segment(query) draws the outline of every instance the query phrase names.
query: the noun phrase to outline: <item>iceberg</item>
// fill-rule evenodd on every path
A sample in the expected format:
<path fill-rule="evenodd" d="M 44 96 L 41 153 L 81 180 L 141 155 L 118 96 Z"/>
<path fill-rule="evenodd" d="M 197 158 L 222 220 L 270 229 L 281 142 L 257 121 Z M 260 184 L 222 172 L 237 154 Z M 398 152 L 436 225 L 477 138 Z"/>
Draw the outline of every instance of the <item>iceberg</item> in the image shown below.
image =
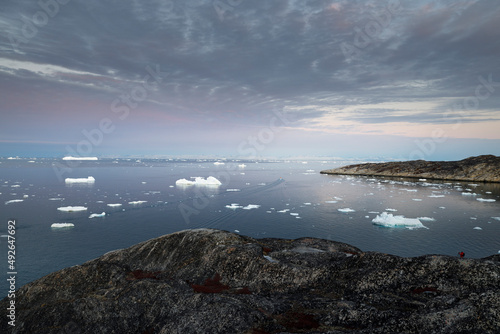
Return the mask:
<path fill-rule="evenodd" d="M 482 228 L 481 227 L 477 227 L 477 226 L 472 229 L 477 230 L 482 230 Z"/>
<path fill-rule="evenodd" d="M 500 221 L 500 217 L 490 217 L 493 219 Z"/>
<path fill-rule="evenodd" d="M 87 207 L 79 206 L 69 206 L 65 207 L 61 207 L 57 208 L 57 210 L 67 212 L 84 211 L 88 210 L 87 209 Z"/>
<path fill-rule="evenodd" d="M 291 210 L 289 209 L 286 209 L 277 211 L 279 213 L 285 213 Z"/>
<path fill-rule="evenodd" d="M 23 202 L 25 200 L 21 199 L 13 199 L 15 200 L 10 200 L 5 202 L 6 205 L 13 203 Z"/>
<path fill-rule="evenodd" d="M 420 221 L 419 219 L 413 218 L 406 218 L 403 216 L 395 216 L 386 212 L 383 212 L 371 221 L 376 225 L 388 227 L 395 227 L 418 228 L 426 228 Z"/>
<path fill-rule="evenodd" d="M 72 223 L 53 223 L 52 225 L 51 223 L 51 228 L 61 228 L 74 227 L 74 224 Z"/>
<path fill-rule="evenodd" d="M 67 157 L 63 157 L 62 160 L 74 160 L 91 161 L 95 161 L 99 159 L 96 157 L 81 157 L 65 156 Z"/>
<path fill-rule="evenodd" d="M 295 213 L 291 212 L 290 215 L 295 216 L 299 216 L 299 213 Z"/>
<path fill-rule="evenodd" d="M 112 207 L 119 207 L 123 205 L 120 203 L 112 204 L 114 203 L 110 204 L 107 204 L 107 206 Z"/>
<path fill-rule="evenodd" d="M 128 202 L 128 204 L 133 205 L 138 205 L 146 203 L 148 201 L 144 201 L 140 200 L 138 201 L 134 201 Z"/>
<path fill-rule="evenodd" d="M 212 186 L 219 186 L 223 184 L 216 178 L 212 176 L 210 176 L 205 179 L 202 177 L 196 177 L 195 176 L 194 181 L 185 179 L 185 178 L 177 180 L 176 183 L 177 186 L 189 186 L 193 185 Z"/>
<path fill-rule="evenodd" d="M 386 207 L 385 211 L 394 212 L 399 211 L 397 209 L 387 208 Z"/>
<path fill-rule="evenodd" d="M 56 197 L 54 198 L 49 198 L 49 200 L 54 201 L 60 201 L 64 200 L 64 198 Z"/>
<path fill-rule="evenodd" d="M 242 208 L 245 210 L 248 210 L 260 208 L 260 205 L 250 204 Z"/>
<path fill-rule="evenodd" d="M 106 213 L 104 212 L 103 212 L 99 214 L 95 213 L 90 215 L 89 218 L 94 218 L 105 217 Z"/>
<path fill-rule="evenodd" d="M 67 178 L 65 179 L 65 183 L 93 183 L 95 182 L 95 178 L 91 176 L 86 177 L 88 178 Z"/>
<path fill-rule="evenodd" d="M 338 209 L 338 211 L 345 213 L 355 212 L 356 211 L 350 208 L 340 208 L 342 209 Z"/>
<path fill-rule="evenodd" d="M 465 196 L 476 196 L 479 194 L 475 193 L 467 192 L 462 192 L 462 195 Z"/>
<path fill-rule="evenodd" d="M 482 202 L 493 202 L 497 201 L 494 199 L 490 199 L 478 198 L 475 200 Z"/>
<path fill-rule="evenodd" d="M 333 201 L 325 201 L 325 203 L 333 204 L 338 202 L 339 201 L 335 201 L 331 200 Z"/>
<path fill-rule="evenodd" d="M 235 210 L 239 208 L 242 208 L 242 206 L 240 206 L 240 205 L 236 203 L 231 203 L 233 204 L 227 205 L 225 207 L 230 209 Z"/>

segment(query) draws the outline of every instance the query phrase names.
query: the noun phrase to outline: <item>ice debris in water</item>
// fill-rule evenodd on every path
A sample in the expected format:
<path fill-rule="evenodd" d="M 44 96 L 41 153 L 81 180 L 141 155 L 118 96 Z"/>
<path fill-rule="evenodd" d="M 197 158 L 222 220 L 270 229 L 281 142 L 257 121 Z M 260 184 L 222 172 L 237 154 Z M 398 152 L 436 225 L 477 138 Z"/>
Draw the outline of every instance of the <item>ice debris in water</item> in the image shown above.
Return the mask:
<path fill-rule="evenodd" d="M 112 207 L 119 207 L 123 205 L 120 203 L 110 203 L 112 204 L 107 204 L 107 206 Z"/>
<path fill-rule="evenodd" d="M 260 207 L 260 205 L 250 204 L 246 206 L 241 209 L 247 210 L 256 209 Z"/>
<path fill-rule="evenodd" d="M 103 212 L 99 214 L 95 213 L 92 214 L 88 217 L 90 218 L 94 218 L 105 217 L 106 213 L 104 212 Z"/>
<path fill-rule="evenodd" d="M 494 202 L 497 200 L 493 199 L 478 198 L 475 200 L 482 202 Z"/>
<path fill-rule="evenodd" d="M 355 212 L 355 210 L 350 208 L 342 208 L 337 210 L 340 212 L 346 213 Z"/>
<path fill-rule="evenodd" d="M 500 217 L 490 217 L 493 219 L 500 221 Z"/>
<path fill-rule="evenodd" d="M 59 228 L 74 227 L 74 224 L 72 223 L 53 223 L 51 226 L 51 228 Z"/>
<path fill-rule="evenodd" d="M 23 202 L 23 199 L 13 199 L 15 200 L 10 200 L 5 202 L 6 205 L 13 203 Z"/>
<path fill-rule="evenodd" d="M 376 225 L 379 225 L 387 227 L 404 227 L 413 229 L 414 228 L 426 228 L 420 221 L 419 219 L 413 218 L 406 218 L 401 215 L 395 216 L 386 212 L 383 212 L 371 221 Z"/>
<path fill-rule="evenodd" d="M 390 208 L 386 208 L 385 211 L 394 212 L 399 211 L 396 209 Z"/>
<path fill-rule="evenodd" d="M 478 230 L 482 230 L 482 228 L 480 227 L 476 227 L 478 226 L 474 227 L 473 229 Z"/>
<path fill-rule="evenodd" d="M 65 179 L 65 183 L 95 183 L 95 178 L 91 176 L 86 177 L 88 178 L 67 178 Z"/>
<path fill-rule="evenodd" d="M 233 203 L 229 205 L 224 206 L 227 208 L 235 210 L 239 208 L 243 208 L 243 206 L 241 206 L 237 203 Z"/>
<path fill-rule="evenodd" d="M 421 221 L 436 221 L 436 219 L 431 217 L 418 217 L 417 219 Z"/>
<path fill-rule="evenodd" d="M 81 206 L 67 206 L 65 207 L 61 207 L 57 208 L 57 210 L 67 212 L 82 211 L 86 211 L 87 209 L 87 207 Z"/>
<path fill-rule="evenodd" d="M 465 196 L 476 196 L 479 194 L 475 193 L 467 192 L 462 192 L 462 195 Z"/>
<path fill-rule="evenodd" d="M 194 181 L 185 179 L 185 178 L 177 180 L 176 185 L 182 186 L 197 185 L 216 186 L 220 186 L 222 183 L 216 178 L 212 176 L 210 176 L 205 179 L 202 177 L 194 177 Z"/>
<path fill-rule="evenodd" d="M 133 205 L 138 205 L 146 203 L 148 201 L 139 200 L 138 201 L 134 201 L 128 202 L 128 204 Z"/>

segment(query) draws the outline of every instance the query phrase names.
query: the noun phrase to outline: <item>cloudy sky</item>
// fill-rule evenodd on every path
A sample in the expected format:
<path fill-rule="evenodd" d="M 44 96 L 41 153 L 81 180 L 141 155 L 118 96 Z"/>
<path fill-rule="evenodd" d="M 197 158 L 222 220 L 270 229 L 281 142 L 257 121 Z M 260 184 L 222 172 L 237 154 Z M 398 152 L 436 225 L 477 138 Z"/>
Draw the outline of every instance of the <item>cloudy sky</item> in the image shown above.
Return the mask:
<path fill-rule="evenodd" d="M 43 0 L 39 1 L 3 0 L 0 6 L 0 156 L 50 156 L 79 155 L 102 156 L 197 155 L 251 158 L 271 156 L 377 157 L 403 159 L 456 159 L 479 154 L 500 154 L 500 6 L 497 0 L 424 1 L 236 0 Z"/>

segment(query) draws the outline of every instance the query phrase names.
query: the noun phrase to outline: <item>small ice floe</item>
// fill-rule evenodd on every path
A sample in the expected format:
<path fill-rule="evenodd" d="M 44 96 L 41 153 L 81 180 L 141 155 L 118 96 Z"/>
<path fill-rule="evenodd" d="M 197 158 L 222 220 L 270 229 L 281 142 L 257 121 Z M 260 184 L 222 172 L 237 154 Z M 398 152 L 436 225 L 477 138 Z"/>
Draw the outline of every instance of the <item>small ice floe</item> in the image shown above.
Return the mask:
<path fill-rule="evenodd" d="M 347 213 L 355 212 L 355 210 L 350 208 L 342 208 L 337 210 L 340 212 Z"/>
<path fill-rule="evenodd" d="M 490 191 L 486 191 L 485 194 L 492 194 L 492 192 Z"/>
<path fill-rule="evenodd" d="M 61 207 L 57 208 L 57 210 L 65 212 L 72 212 L 81 211 L 85 211 L 89 208 L 82 206 L 67 206 L 65 207 Z"/>
<path fill-rule="evenodd" d="M 236 233 L 240 233 L 240 231 L 236 229 L 234 230 Z"/>
<path fill-rule="evenodd" d="M 419 181 L 424 182 L 428 180 L 424 178 L 420 178 L 422 179 L 419 179 Z"/>
<path fill-rule="evenodd" d="M 241 209 L 248 210 L 260 208 L 261 205 L 250 204 L 246 206 Z"/>
<path fill-rule="evenodd" d="M 61 201 L 65 199 L 60 197 L 56 197 L 54 198 L 49 198 L 49 200 L 54 201 Z"/>
<path fill-rule="evenodd" d="M 476 230 L 482 230 L 482 228 L 477 226 L 472 229 Z"/>
<path fill-rule="evenodd" d="M 390 208 L 386 208 L 385 211 L 394 212 L 399 211 L 396 209 Z"/>
<path fill-rule="evenodd" d="M 369 216 L 365 216 L 366 219 L 367 217 L 367 219 L 371 217 Z"/>
<path fill-rule="evenodd" d="M 107 213 L 103 212 L 99 214 L 98 213 L 94 213 L 89 216 L 90 220 L 92 218 L 96 218 L 105 217 L 106 214 Z"/>
<path fill-rule="evenodd" d="M 470 217 L 471 220 L 477 220 L 477 217 Z"/>
<path fill-rule="evenodd" d="M 267 184 L 265 183 L 260 183 L 257 185 L 261 186 L 265 186 Z"/>
<path fill-rule="evenodd" d="M 238 167 L 240 168 L 244 168 L 248 165 L 243 164 L 239 164 Z"/>
<path fill-rule="evenodd" d="M 134 201 L 128 202 L 128 204 L 133 205 L 138 205 L 146 203 L 148 201 L 141 200 L 137 200 L 139 201 Z"/>
<path fill-rule="evenodd" d="M 266 211 L 266 213 L 270 214 L 271 213 L 273 212 L 271 211 Z"/>
<path fill-rule="evenodd" d="M 444 195 L 433 194 L 428 196 L 430 198 L 442 198 L 446 196 Z"/>
<path fill-rule="evenodd" d="M 417 219 L 421 221 L 436 221 L 436 219 L 431 217 L 418 217 Z"/>
<path fill-rule="evenodd" d="M 141 184 L 147 184 L 147 182 L 146 181 L 142 181 Z"/>
<path fill-rule="evenodd" d="M 215 165 L 223 165 L 226 163 L 222 162 L 217 161 L 217 162 L 212 163 Z"/>
<path fill-rule="evenodd" d="M 230 192 L 238 192 L 242 190 L 240 189 L 228 189 L 225 191 Z"/>
<path fill-rule="evenodd" d="M 24 195 L 23 196 L 24 199 L 29 198 L 29 195 L 26 194 Z"/>
<path fill-rule="evenodd" d="M 446 207 L 442 206 L 440 207 L 438 208 L 440 209 L 446 209 Z"/>
<path fill-rule="evenodd" d="M 290 215 L 295 216 L 299 216 L 299 213 L 297 213 L 291 212 Z"/>
<path fill-rule="evenodd" d="M 89 184 L 94 183 L 95 183 L 95 178 L 91 176 L 86 177 L 88 178 L 66 178 L 65 181 L 66 184 L 83 183 Z"/>
<path fill-rule="evenodd" d="M 51 228 L 65 228 L 74 227 L 74 224 L 72 223 L 53 223 L 52 225 L 51 223 Z"/>
<path fill-rule="evenodd" d="M 491 217 L 492 219 L 500 221 L 500 217 Z"/>
<path fill-rule="evenodd" d="M 10 200 L 5 202 L 6 205 L 14 203 L 22 202 L 25 200 L 21 199 L 13 199 L 15 200 Z"/>
<path fill-rule="evenodd" d="M 11 185 L 11 188 L 18 188 L 21 186 L 18 184 L 13 184 L 15 185 Z"/>
<path fill-rule="evenodd" d="M 467 192 L 462 192 L 462 195 L 465 196 L 476 196 L 479 194 L 475 193 Z"/>
<path fill-rule="evenodd" d="M 467 184 L 472 187 L 476 187 L 480 185 L 477 184 Z"/>
<path fill-rule="evenodd" d="M 475 200 L 482 202 L 494 202 L 497 200 L 493 199 L 478 198 Z"/>
<path fill-rule="evenodd" d="M 194 177 L 194 181 L 185 179 L 180 179 L 176 181 L 176 185 L 181 186 L 189 186 L 193 185 L 204 186 L 219 186 L 222 184 L 219 180 L 212 176 L 210 176 L 205 179 L 202 177 Z"/>
<path fill-rule="evenodd" d="M 416 198 L 411 200 L 415 201 L 419 201 L 419 202 L 423 200 L 421 199 Z"/>
<path fill-rule="evenodd" d="M 325 201 L 325 203 L 334 204 L 338 202 L 339 201 L 331 200 L 329 201 Z"/>
<path fill-rule="evenodd" d="M 107 204 L 107 206 L 112 207 L 119 207 L 123 205 L 120 203 L 109 203 L 111 204 Z"/>
<path fill-rule="evenodd" d="M 289 209 L 286 209 L 277 211 L 279 213 L 285 213 L 291 210 Z"/>
<path fill-rule="evenodd" d="M 313 204 L 311 203 L 307 202 L 302 204 L 305 204 L 303 205 L 309 206 Z"/>
<path fill-rule="evenodd" d="M 234 210 L 241 208 L 243 208 L 243 206 L 241 206 L 237 203 L 233 203 L 229 205 L 224 206 L 226 207 L 226 208 Z"/>
<path fill-rule="evenodd" d="M 408 192 L 416 192 L 419 190 L 415 189 L 402 189 Z"/>
<path fill-rule="evenodd" d="M 406 218 L 403 216 L 394 216 L 386 212 L 383 212 L 371 221 L 376 225 L 388 227 L 403 227 L 411 229 L 420 228 L 427 228 L 421 223 L 419 219 L 413 218 Z"/>
<path fill-rule="evenodd" d="M 96 157 L 81 157 L 65 156 L 67 157 L 63 157 L 62 160 L 67 160 L 65 161 L 71 160 L 94 161 L 98 160 L 98 158 Z"/>

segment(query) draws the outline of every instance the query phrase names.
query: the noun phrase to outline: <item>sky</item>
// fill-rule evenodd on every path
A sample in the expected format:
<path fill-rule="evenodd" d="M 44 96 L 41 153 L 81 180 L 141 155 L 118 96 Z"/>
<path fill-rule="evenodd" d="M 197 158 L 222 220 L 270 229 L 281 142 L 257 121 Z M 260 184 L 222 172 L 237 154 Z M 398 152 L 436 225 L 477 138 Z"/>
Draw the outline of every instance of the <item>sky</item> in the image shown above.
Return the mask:
<path fill-rule="evenodd" d="M 195 156 L 239 158 L 298 157 L 452 160 L 483 154 L 500 154 L 500 4 L 495 0 L 432 1 L 233 0 L 43 0 L 39 1 L 3 0 L 0 4 L 0 156 L 87 156 L 110 157 L 143 156 Z"/>

